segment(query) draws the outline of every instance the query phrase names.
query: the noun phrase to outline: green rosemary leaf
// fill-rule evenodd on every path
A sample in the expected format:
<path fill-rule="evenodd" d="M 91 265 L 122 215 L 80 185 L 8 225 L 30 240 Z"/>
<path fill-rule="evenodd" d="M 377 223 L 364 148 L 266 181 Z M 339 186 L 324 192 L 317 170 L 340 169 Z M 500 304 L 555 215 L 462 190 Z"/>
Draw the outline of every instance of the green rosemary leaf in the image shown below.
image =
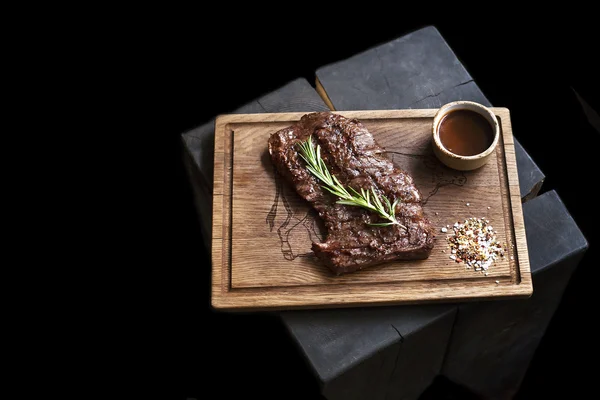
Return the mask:
<path fill-rule="evenodd" d="M 360 193 L 355 189 L 350 186 L 348 186 L 352 194 L 343 186 L 336 176 L 330 173 L 325 162 L 321 156 L 321 149 L 320 145 L 314 146 L 312 142 L 312 135 L 304 142 L 299 143 L 300 155 L 305 162 L 308 170 L 310 172 L 324 183 L 323 188 L 339 198 L 337 202 L 339 204 L 362 207 L 376 212 L 380 217 L 389 221 L 384 223 L 373 223 L 368 225 L 379 226 L 383 226 L 398 225 L 406 230 L 408 229 L 395 219 L 395 208 L 398 203 L 399 199 L 396 199 L 392 205 L 387 197 L 383 197 L 383 203 L 372 186 L 369 191 L 360 187 Z M 370 202 L 372 197 L 373 203 Z"/>
<path fill-rule="evenodd" d="M 326 186 L 321 186 L 325 189 L 335 195 L 339 197 L 345 196 L 344 195 L 344 193 L 340 193 L 339 189 L 334 187 L 335 188 L 331 188 Z"/>
<path fill-rule="evenodd" d="M 363 206 L 363 204 L 358 204 L 358 201 L 354 199 L 352 200 L 338 200 L 337 203 L 340 204 L 352 206 Z"/>
<path fill-rule="evenodd" d="M 373 195 L 373 199 L 377 208 L 380 210 L 384 210 L 384 208 L 374 188 L 371 188 L 372 193 Z"/>

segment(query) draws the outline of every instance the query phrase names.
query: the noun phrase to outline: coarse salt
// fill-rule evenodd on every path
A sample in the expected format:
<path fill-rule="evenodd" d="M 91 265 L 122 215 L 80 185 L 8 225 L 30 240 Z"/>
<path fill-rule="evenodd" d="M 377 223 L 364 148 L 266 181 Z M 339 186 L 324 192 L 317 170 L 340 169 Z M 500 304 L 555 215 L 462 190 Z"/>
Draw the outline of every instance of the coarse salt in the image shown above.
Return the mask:
<path fill-rule="evenodd" d="M 496 238 L 496 234 L 486 218 L 468 218 L 462 223 L 457 222 L 453 226 L 454 234 L 447 238 L 451 251 L 454 256 L 449 257 L 457 262 L 464 262 L 469 269 L 472 265 L 476 271 L 481 271 L 486 274 L 488 269 L 499 256 L 503 256 L 504 252 L 501 244 Z"/>

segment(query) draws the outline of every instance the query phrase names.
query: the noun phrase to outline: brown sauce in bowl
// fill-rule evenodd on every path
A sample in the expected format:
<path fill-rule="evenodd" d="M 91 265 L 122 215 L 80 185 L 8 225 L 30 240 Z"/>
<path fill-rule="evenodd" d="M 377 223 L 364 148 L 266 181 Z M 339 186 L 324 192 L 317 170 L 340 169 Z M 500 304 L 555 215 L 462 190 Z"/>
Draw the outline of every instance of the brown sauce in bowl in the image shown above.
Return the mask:
<path fill-rule="evenodd" d="M 494 132 L 492 127 L 486 118 L 476 112 L 468 110 L 454 110 L 445 115 L 439 123 L 439 137 L 442 144 L 447 150 L 455 154 L 463 156 L 473 156 L 481 153 L 488 149 L 492 144 L 494 139 Z"/>

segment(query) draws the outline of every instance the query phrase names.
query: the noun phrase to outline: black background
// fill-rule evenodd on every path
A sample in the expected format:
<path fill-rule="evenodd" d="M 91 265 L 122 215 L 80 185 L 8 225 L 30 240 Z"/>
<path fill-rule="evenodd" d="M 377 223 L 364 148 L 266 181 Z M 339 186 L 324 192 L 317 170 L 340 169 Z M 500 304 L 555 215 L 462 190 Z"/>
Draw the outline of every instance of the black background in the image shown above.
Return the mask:
<path fill-rule="evenodd" d="M 573 88 L 598 112 L 597 63 L 593 60 L 600 44 L 588 11 L 582 9 L 558 10 L 551 13 L 546 9 L 526 18 L 518 8 L 492 19 L 493 9 L 473 15 L 460 11 L 457 16 L 402 10 L 397 11 L 348 12 L 346 16 L 306 5 L 280 15 L 266 16 L 259 10 L 233 12 L 234 6 L 219 7 L 172 17 L 157 10 L 147 19 L 144 13 L 135 17 L 140 26 L 121 39 L 123 63 L 111 64 L 130 85 L 126 102 L 135 103 L 135 123 L 128 133 L 145 151 L 132 179 L 138 196 L 128 207 L 132 214 L 140 214 L 139 223 L 131 234 L 142 263 L 134 284 L 141 288 L 127 322 L 136 328 L 127 343 L 141 350 L 133 358 L 150 373 L 142 375 L 139 388 L 165 394 L 163 398 L 201 397 L 214 388 L 222 395 L 238 394 L 263 398 L 290 398 L 319 399 L 319 390 L 309 368 L 275 316 L 267 314 L 234 315 L 211 312 L 209 305 L 209 257 L 203 246 L 189 182 L 182 161 L 180 134 L 301 76 L 314 85 L 314 71 L 322 65 L 339 60 L 429 24 L 436 26 L 493 105 L 510 108 L 514 134 L 547 176 L 543 191 L 556 189 L 592 246 L 574 275 L 532 363 L 519 397 L 525 399 L 549 394 L 574 396 L 596 390 L 594 371 L 597 367 L 595 323 L 596 251 L 594 244 L 597 196 L 592 195 L 600 133 L 589 125 L 573 93 Z M 432 399 L 463 399 L 462 391 L 443 381 L 425 396 Z"/>

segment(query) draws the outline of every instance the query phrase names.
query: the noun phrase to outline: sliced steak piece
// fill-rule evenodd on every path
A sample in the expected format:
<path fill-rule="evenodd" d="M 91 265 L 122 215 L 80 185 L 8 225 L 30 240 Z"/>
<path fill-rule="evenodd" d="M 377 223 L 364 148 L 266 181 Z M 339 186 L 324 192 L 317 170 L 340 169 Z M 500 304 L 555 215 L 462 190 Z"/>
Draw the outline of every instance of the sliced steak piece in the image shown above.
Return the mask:
<path fill-rule="evenodd" d="M 433 247 L 434 231 L 430 222 L 423 213 L 420 193 L 409 174 L 395 166 L 385 154 L 385 150 L 378 145 L 372 135 L 360 121 L 328 112 L 306 114 L 296 124 L 273 133 L 269 138 L 268 147 L 273 162 L 278 172 L 295 188 L 296 192 L 311 204 L 322 219 L 327 230 L 326 242 L 312 244 L 312 251 L 336 274 L 347 273 L 388 261 L 423 259 L 428 257 Z M 335 175 L 344 186 L 349 186 L 357 190 L 374 188 L 379 197 L 386 196 L 391 203 L 399 199 L 395 212 L 397 221 L 408 229 L 395 225 L 381 227 L 368 224 L 386 222 L 375 213 L 364 208 L 338 204 L 338 198 L 322 188 L 322 182 L 308 171 L 306 164 L 299 153 L 299 143 L 307 140 L 312 135 L 312 141 L 321 146 L 321 155 L 331 173 Z"/>

